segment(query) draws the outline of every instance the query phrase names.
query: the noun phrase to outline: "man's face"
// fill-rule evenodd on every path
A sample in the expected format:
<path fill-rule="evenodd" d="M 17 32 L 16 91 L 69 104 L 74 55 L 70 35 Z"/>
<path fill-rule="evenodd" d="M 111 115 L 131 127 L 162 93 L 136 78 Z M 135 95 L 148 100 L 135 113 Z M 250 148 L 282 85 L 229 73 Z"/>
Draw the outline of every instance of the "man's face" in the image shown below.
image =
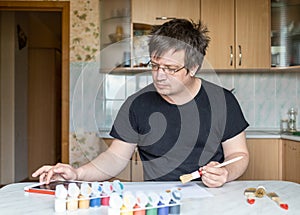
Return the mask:
<path fill-rule="evenodd" d="M 167 52 L 162 56 L 153 58 L 153 56 L 151 57 L 151 61 L 153 68 L 160 67 L 157 69 L 152 71 L 152 76 L 154 85 L 158 93 L 164 96 L 173 97 L 180 96 L 186 88 L 191 80 L 191 76 L 187 72 L 186 68 L 182 68 L 185 66 L 184 63 L 185 52 L 183 50 L 181 51 L 174 52 L 171 50 Z M 171 74 L 164 70 L 164 68 L 168 68 L 171 70 L 179 70 L 173 74 Z"/>

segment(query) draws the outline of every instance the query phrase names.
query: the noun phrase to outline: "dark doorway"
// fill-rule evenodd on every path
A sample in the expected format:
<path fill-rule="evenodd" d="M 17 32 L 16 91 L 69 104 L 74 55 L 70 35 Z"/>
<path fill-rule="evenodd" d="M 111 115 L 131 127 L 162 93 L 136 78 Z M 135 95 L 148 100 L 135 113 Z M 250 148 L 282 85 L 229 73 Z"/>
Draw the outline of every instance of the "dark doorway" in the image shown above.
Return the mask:
<path fill-rule="evenodd" d="M 0 27 L 2 32 L 0 37 L 1 43 L 0 49 L 1 64 L 0 71 L 1 77 L 5 78 L 1 83 L 1 108 L 1 127 L 1 159 L 9 158 L 5 168 L 1 165 L 1 183 L 8 183 L 32 179 L 30 175 L 35 169 L 44 164 L 53 164 L 57 162 L 68 162 L 68 150 L 69 98 L 68 94 L 69 84 L 69 4 L 53 4 L 51 9 L 51 2 L 39 2 L 40 8 L 34 2 L 25 2 L 30 5 L 23 5 L 18 2 L 13 6 L 13 2 L 9 2 L 9 7 L 3 6 L 4 2 L 0 2 Z M 7 52 L 7 47 L 15 49 Z M 4 34 L 3 30 L 8 30 L 8 34 Z M 6 26 L 9 22 L 12 26 Z M 8 37 L 9 33 L 13 37 Z M 10 123 L 4 126 L 6 122 Z M 8 82 L 3 83 L 6 79 Z"/>

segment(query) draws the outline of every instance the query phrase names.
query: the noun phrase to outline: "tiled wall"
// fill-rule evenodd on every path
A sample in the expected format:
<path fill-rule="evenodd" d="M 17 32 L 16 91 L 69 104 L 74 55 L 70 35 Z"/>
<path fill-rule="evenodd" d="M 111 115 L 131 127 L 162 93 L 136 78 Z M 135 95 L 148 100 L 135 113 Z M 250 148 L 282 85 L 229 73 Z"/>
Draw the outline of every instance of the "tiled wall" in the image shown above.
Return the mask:
<path fill-rule="evenodd" d="M 246 73 L 224 74 L 218 75 L 221 85 L 229 89 L 235 88 L 234 92 L 250 125 L 251 129 L 280 129 L 280 119 L 288 118 L 287 113 L 289 108 L 294 107 L 300 109 L 300 73 L 275 72 L 263 73 Z M 298 116 L 298 128 L 300 124 L 299 117 Z"/>
<path fill-rule="evenodd" d="M 97 68 L 97 63 L 71 63 L 71 131 L 81 128 L 85 131 L 92 131 L 105 130 L 109 129 L 120 106 L 129 95 L 150 83 L 152 80 L 149 74 L 145 73 L 134 75 L 109 75 L 101 74 Z M 218 84 L 228 89 L 234 89 L 234 93 L 240 103 L 247 120 L 250 124 L 250 129 L 279 129 L 280 125 L 280 119 L 287 118 L 287 112 L 290 107 L 300 108 L 300 73 L 277 72 L 261 73 L 225 73 L 215 74 L 199 73 L 200 77 Z M 300 120 L 297 121 L 298 127 L 300 126 Z"/>

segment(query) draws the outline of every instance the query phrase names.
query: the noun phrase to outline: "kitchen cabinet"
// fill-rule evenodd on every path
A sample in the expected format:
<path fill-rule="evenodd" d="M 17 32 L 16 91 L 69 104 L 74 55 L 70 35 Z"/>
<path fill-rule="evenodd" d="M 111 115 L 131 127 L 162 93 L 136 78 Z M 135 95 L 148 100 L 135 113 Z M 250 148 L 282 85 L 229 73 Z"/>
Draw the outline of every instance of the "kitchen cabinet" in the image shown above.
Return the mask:
<path fill-rule="evenodd" d="M 130 66 L 130 61 L 131 41 L 130 37 L 131 33 L 131 0 L 100 0 L 100 50 L 101 48 L 100 57 L 100 66 L 102 71 L 109 72 L 113 70 L 118 67 Z"/>
<path fill-rule="evenodd" d="M 300 142 L 296 141 L 283 139 L 282 141 L 283 143 L 284 157 L 283 166 L 284 180 L 291 181 L 295 182 L 300 183 L 300 173 L 299 169 L 300 163 Z"/>
<path fill-rule="evenodd" d="M 191 19 L 195 21 L 199 20 L 200 16 L 200 0 L 184 0 L 186 1 L 178 0 L 150 0 L 152 1 L 146 0 L 132 0 L 132 23 L 141 23 L 151 25 L 160 25 L 169 20 L 175 18 L 184 18 Z"/>
<path fill-rule="evenodd" d="M 101 72 L 108 73 L 112 72 L 115 73 L 125 74 L 149 71 L 149 68 L 144 67 L 149 60 L 147 37 L 148 34 L 153 25 L 159 25 L 174 18 L 184 18 L 193 20 L 197 22 L 200 18 L 200 0 L 188 0 L 184 1 L 180 0 L 155 0 L 151 1 L 143 0 L 100 0 L 100 33 L 101 31 L 100 43 L 101 51 L 100 56 Z"/>
<path fill-rule="evenodd" d="M 300 0 L 271 0 L 271 41 L 272 67 L 281 67 L 300 66 Z"/>
<path fill-rule="evenodd" d="M 204 68 L 223 69 L 265 69 L 270 68 L 270 0 L 201 0 L 201 20 L 208 28 L 211 40 L 208 49 L 206 57 L 206 63 L 204 64 Z"/>
<path fill-rule="evenodd" d="M 185 1 L 179 0 L 155 0 L 151 1 L 143 0 L 132 0 L 132 57 L 132 67 L 137 71 L 143 72 L 150 68 L 143 68 L 140 66 L 144 66 L 149 60 L 147 36 L 149 33 L 153 25 L 160 25 L 172 19 L 177 18 L 183 18 L 190 19 L 196 21 L 200 20 L 200 0 L 189 0 Z M 139 70 L 142 68 L 143 70 Z"/>
<path fill-rule="evenodd" d="M 244 174 L 238 180 L 282 180 L 282 144 L 281 139 L 271 138 L 264 138 L 266 139 L 261 138 L 255 139 L 257 138 L 248 138 L 247 141 L 248 150 L 249 150 L 250 159 L 248 167 Z"/>

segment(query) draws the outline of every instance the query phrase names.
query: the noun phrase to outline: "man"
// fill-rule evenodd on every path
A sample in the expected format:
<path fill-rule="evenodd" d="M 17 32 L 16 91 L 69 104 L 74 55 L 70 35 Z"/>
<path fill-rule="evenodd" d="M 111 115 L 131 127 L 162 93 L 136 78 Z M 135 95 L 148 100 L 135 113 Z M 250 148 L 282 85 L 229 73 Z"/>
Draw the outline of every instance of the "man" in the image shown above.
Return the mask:
<path fill-rule="evenodd" d="M 143 163 L 145 180 L 152 180 L 156 181 L 167 180 L 173 181 L 178 180 L 181 175 L 200 169 L 206 170 L 201 178 L 204 184 L 209 187 L 218 187 L 241 176 L 247 167 L 249 159 L 244 130 L 249 126 L 243 115 L 239 105 L 232 93 L 216 85 L 196 77 L 195 74 L 200 70 L 209 40 L 206 34 L 208 30 L 200 24 L 196 24 L 184 19 L 175 19 L 153 29 L 149 42 L 150 61 L 149 65 L 152 69 L 153 83 L 128 98 L 122 106 L 117 116 L 110 134 L 115 139 L 109 148 L 92 161 L 76 170 L 67 164 L 58 164 L 54 166 L 44 166 L 33 173 L 34 177 L 40 176 L 40 181 L 47 181 L 57 178 L 92 181 L 97 180 L 106 180 L 120 173 L 126 166 L 137 146 Z M 241 160 L 221 168 L 214 167 L 216 164 L 239 156 L 244 156 Z"/>

